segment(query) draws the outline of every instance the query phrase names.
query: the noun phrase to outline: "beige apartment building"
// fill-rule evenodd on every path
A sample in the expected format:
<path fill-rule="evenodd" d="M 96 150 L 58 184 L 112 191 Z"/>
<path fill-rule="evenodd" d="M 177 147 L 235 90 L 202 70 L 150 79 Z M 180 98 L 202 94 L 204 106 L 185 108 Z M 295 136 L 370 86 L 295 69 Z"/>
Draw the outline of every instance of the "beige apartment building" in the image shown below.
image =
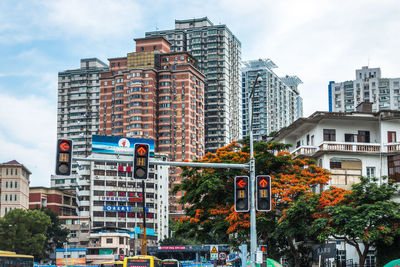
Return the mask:
<path fill-rule="evenodd" d="M 31 173 L 24 165 L 15 160 L 14 160 L 1 164 L 0 165 L 0 217 L 2 217 L 9 211 L 17 208 L 25 210 L 29 208 L 29 177 Z"/>

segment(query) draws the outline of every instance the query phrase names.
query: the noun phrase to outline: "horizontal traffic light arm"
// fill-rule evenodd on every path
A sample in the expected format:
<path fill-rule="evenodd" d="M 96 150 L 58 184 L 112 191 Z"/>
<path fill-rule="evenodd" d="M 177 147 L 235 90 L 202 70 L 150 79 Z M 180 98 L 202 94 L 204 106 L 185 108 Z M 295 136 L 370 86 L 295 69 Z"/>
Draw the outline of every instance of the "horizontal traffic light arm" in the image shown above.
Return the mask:
<path fill-rule="evenodd" d="M 238 169 L 242 169 L 246 170 L 249 169 L 249 164 L 239 164 L 217 163 L 211 163 L 189 162 L 179 162 L 161 161 L 157 161 L 149 159 L 149 164 L 156 165 L 166 165 L 170 166 L 187 167 L 211 168 L 225 168 Z M 132 160 L 115 159 L 111 159 L 89 158 L 74 158 L 71 160 L 76 161 L 87 161 L 108 162 L 133 163 L 132 162 Z"/>

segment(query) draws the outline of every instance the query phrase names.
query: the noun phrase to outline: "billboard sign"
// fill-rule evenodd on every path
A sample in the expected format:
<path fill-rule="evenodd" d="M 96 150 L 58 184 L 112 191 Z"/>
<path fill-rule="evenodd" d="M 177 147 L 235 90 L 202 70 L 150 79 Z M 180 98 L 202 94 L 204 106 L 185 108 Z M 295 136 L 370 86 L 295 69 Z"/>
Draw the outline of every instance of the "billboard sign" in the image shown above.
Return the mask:
<path fill-rule="evenodd" d="M 136 143 L 147 144 L 149 145 L 150 158 L 154 156 L 155 147 L 153 139 L 145 139 L 124 137 L 112 136 L 92 135 L 92 152 L 95 153 L 109 154 L 130 155 L 134 155 L 134 148 Z"/>
<path fill-rule="evenodd" d="M 103 206 L 103 211 L 112 211 L 129 212 L 143 212 L 143 207 L 124 206 L 123 206 Z M 148 212 L 148 207 L 146 207 L 146 212 Z"/>

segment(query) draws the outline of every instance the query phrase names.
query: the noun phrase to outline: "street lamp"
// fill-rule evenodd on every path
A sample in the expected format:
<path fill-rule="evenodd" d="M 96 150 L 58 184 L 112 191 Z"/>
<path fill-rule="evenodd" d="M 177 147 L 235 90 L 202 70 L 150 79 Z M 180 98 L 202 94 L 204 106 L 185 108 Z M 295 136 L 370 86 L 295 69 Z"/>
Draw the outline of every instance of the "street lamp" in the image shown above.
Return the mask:
<path fill-rule="evenodd" d="M 253 98 L 255 89 L 261 74 L 258 72 L 248 99 L 249 103 L 248 102 L 249 108 L 249 122 L 250 130 L 249 134 L 250 138 L 250 257 L 251 267 L 255 267 L 256 265 L 257 236 L 256 227 L 256 220 L 255 197 L 255 163 L 253 143 Z"/>

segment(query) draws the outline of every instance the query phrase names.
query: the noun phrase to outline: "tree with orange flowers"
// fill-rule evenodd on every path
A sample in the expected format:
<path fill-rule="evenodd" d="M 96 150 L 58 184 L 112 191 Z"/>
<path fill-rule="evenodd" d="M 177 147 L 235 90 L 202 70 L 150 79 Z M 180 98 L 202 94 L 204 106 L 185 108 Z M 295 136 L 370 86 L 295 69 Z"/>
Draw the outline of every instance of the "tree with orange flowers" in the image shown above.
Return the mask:
<path fill-rule="evenodd" d="M 181 220 L 179 229 L 176 233 L 187 238 L 192 238 L 205 243 L 229 243 L 236 245 L 248 242 L 250 222 L 248 213 L 238 213 L 234 211 L 233 201 L 234 195 L 233 191 L 234 187 L 233 182 L 235 176 L 248 175 L 247 171 L 228 169 L 208 169 L 186 168 L 182 174 L 184 179 L 181 184 L 173 188 L 173 193 L 182 190 L 186 192 L 181 199 L 181 204 L 190 204 L 186 211 L 187 218 Z M 256 175 L 267 174 L 272 176 L 272 212 L 257 212 L 257 227 L 259 244 L 268 244 L 270 248 L 277 248 L 285 244 L 276 244 L 276 240 L 272 239 L 272 233 L 276 229 L 277 221 L 292 202 L 320 187 L 327 183 L 329 179 L 329 175 L 327 171 L 319 167 L 310 159 L 295 159 L 288 152 L 284 152 L 289 146 L 282 144 L 261 142 L 255 144 Z M 208 153 L 200 162 L 229 163 L 248 163 L 250 155 L 248 141 L 244 140 L 243 144 L 233 143 L 226 147 L 218 149 L 215 154 Z M 274 253 L 271 249 L 269 253 Z"/>
<path fill-rule="evenodd" d="M 355 248 L 359 257 L 359 266 L 363 267 L 369 250 L 374 247 L 380 242 L 391 245 L 395 238 L 400 238 L 400 204 L 392 200 L 397 191 L 397 186 L 390 182 L 379 185 L 377 178 L 369 178 L 361 177 L 359 183 L 352 185 L 352 191 L 345 194 L 341 194 L 340 198 L 335 197 L 333 191 L 330 197 L 325 196 L 320 203 L 322 210 L 316 214 L 317 219 L 313 223 L 313 231 L 317 234 L 320 241 L 326 240 L 329 236 L 343 241 Z"/>

